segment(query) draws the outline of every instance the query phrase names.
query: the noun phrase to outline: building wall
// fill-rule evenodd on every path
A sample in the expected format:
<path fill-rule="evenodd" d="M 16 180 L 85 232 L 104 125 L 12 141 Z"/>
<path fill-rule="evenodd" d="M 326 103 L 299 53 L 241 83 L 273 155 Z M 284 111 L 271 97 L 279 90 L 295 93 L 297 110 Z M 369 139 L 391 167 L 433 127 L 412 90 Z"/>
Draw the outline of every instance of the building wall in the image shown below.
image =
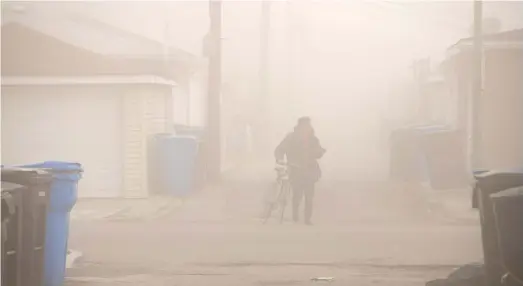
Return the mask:
<path fill-rule="evenodd" d="M 426 115 L 427 123 L 432 124 L 438 124 L 450 126 L 454 126 L 456 122 L 455 116 L 457 105 L 457 96 L 450 91 L 446 85 L 442 82 L 437 81 L 429 83 L 425 86 L 425 92 L 421 95 L 426 97 L 425 104 L 427 104 L 426 109 Z"/>
<path fill-rule="evenodd" d="M 521 50 L 497 50 L 487 51 L 485 59 L 485 72 L 484 93 L 481 101 L 480 118 L 481 133 L 482 139 L 481 145 L 482 151 L 482 160 L 485 166 L 489 168 L 511 168 L 523 166 L 523 114 L 520 109 L 523 105 L 523 85 L 522 81 L 523 75 L 523 49 Z"/>
<path fill-rule="evenodd" d="M 2 142 L 3 164 L 9 165 L 28 164 L 52 160 L 56 161 L 77 162 L 81 164 L 84 172 L 79 184 L 78 197 L 119 197 L 122 193 L 122 132 L 121 111 L 122 95 L 118 86 L 110 85 L 93 85 L 79 84 L 73 85 L 53 84 L 39 85 L 17 84 L 17 85 L 2 85 Z M 4 83 L 9 79 L 3 78 Z"/>
<path fill-rule="evenodd" d="M 170 87 L 150 84 L 134 85 L 113 85 L 85 86 L 81 85 L 40 87 L 28 86 L 7 88 L 2 86 L 3 100 L 2 115 L 2 130 L 5 150 L 11 150 L 4 163 L 9 164 L 21 164 L 49 160 L 77 161 L 84 165 L 85 173 L 80 195 L 84 197 L 105 197 L 122 196 L 130 198 L 147 197 L 151 191 L 148 187 L 148 145 L 151 135 L 170 131 L 168 104 L 171 96 Z M 17 128 L 17 123 L 26 120 L 22 128 Z"/>
<path fill-rule="evenodd" d="M 39 77 L 55 77 L 61 80 L 74 76 L 90 79 L 95 78 L 99 75 L 154 74 L 161 73 L 161 68 L 153 61 L 125 59 L 118 60 L 88 51 L 94 47 L 89 43 L 83 42 L 84 38 L 68 37 L 70 31 L 65 31 L 62 24 L 64 19 L 45 19 L 44 26 L 26 25 L 36 23 L 37 17 L 24 22 L 24 26 L 14 23 L 2 24 L 2 60 L 2 76 Z M 118 103 L 118 121 L 122 126 L 118 125 L 118 131 L 122 133 L 121 137 L 122 142 L 115 147 L 123 162 L 123 170 L 117 177 L 122 178 L 123 186 L 119 193 L 127 197 L 146 197 L 149 192 L 147 185 L 147 143 L 151 134 L 171 131 L 174 115 L 173 96 L 171 87 L 148 84 L 115 85 L 111 84 L 104 84 L 103 88 L 111 88 L 115 90 L 111 94 L 118 94 L 122 101 Z M 82 30 L 90 35 L 101 27 L 91 27 L 96 23 L 85 23 L 87 31 Z M 111 49 L 122 45 L 106 45 L 100 44 L 94 50 L 99 51 L 103 46 Z M 106 36 L 107 27 L 102 27 L 100 33 L 94 33 L 102 38 Z M 135 54 L 136 45 L 123 52 L 125 54 Z M 63 61 L 64 58 L 75 59 L 72 61 Z M 42 13 L 37 13 L 33 16 L 42 17 Z M 93 96 L 102 94 L 93 92 Z M 128 39 L 121 39 L 120 44 Z M 29 9 L 31 13 L 38 11 Z M 66 32 L 67 36 L 60 33 Z"/>
<path fill-rule="evenodd" d="M 491 49 L 486 51 L 484 59 L 484 91 L 479 105 L 480 143 L 480 165 L 475 168 L 501 169 L 514 168 L 523 165 L 523 139 L 522 134 L 523 126 L 523 117 L 521 111 L 523 104 L 523 85 L 521 81 L 523 74 L 523 51 L 511 49 Z M 472 53 L 463 52 L 454 59 L 453 74 L 451 78 L 459 95 L 458 102 L 458 128 L 465 131 L 469 155 L 472 156 L 472 102 L 473 98 L 472 89 Z"/>
<path fill-rule="evenodd" d="M 145 85 L 127 87 L 124 92 L 123 113 L 124 130 L 123 139 L 124 144 L 123 149 L 123 166 L 124 196 L 131 198 L 147 197 L 151 191 L 148 187 L 148 143 L 152 134 L 163 133 L 169 131 L 168 108 L 165 107 L 169 105 L 171 94 L 171 88 L 166 86 Z"/>
<path fill-rule="evenodd" d="M 202 127 L 206 125 L 207 97 L 206 87 L 207 83 L 206 72 L 200 72 L 195 74 L 185 82 L 178 86 L 172 87 L 172 106 L 173 112 L 172 116 L 174 124 L 181 125 Z"/>

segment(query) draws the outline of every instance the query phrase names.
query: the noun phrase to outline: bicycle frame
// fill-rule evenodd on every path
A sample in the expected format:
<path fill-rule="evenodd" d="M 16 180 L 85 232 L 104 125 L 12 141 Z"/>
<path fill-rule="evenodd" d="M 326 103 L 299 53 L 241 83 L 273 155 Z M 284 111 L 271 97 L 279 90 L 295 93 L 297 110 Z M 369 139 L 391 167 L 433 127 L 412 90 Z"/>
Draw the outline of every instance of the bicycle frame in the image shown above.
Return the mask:
<path fill-rule="evenodd" d="M 284 182 L 285 181 L 289 181 L 289 170 L 288 166 L 283 165 L 275 168 L 275 169 L 277 173 L 277 182 L 280 183 Z"/>
<path fill-rule="evenodd" d="M 265 218 L 264 223 L 266 223 L 275 207 L 278 206 L 280 207 L 280 223 L 282 223 L 286 206 L 287 205 L 288 197 L 290 197 L 291 188 L 289 174 L 289 168 L 287 164 L 279 164 L 275 169 L 277 173 L 276 183 L 277 181 L 278 194 L 275 202 L 270 205 Z"/>

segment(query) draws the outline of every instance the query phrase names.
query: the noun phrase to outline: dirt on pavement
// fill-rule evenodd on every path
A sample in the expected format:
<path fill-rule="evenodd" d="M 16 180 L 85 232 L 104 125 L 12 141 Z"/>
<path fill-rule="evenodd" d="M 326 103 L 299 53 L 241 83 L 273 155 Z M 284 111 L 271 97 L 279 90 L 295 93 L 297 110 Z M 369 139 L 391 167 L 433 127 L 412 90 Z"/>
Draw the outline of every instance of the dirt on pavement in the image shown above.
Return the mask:
<path fill-rule="evenodd" d="M 331 285 L 380 285 L 395 286 L 424 285 L 425 281 L 444 276 L 457 266 L 482 259 L 479 226 L 475 222 L 458 223 L 443 219 L 441 215 L 430 210 L 429 205 L 421 196 L 397 190 L 385 183 L 323 182 L 318 187 L 315 199 L 314 227 L 286 221 L 280 225 L 275 218 L 263 226 L 259 217 L 262 206 L 263 193 L 270 185 L 270 179 L 260 178 L 254 179 L 237 179 L 223 187 L 202 193 L 188 200 L 177 210 L 148 221 L 126 220 L 116 221 L 104 220 L 71 222 L 70 247 L 84 252 L 84 258 L 75 268 L 68 271 L 67 286 L 138 285 L 181 285 L 185 286 L 232 285 L 315 285 L 327 283 Z M 316 277 L 334 277 L 332 282 L 312 281 Z"/>

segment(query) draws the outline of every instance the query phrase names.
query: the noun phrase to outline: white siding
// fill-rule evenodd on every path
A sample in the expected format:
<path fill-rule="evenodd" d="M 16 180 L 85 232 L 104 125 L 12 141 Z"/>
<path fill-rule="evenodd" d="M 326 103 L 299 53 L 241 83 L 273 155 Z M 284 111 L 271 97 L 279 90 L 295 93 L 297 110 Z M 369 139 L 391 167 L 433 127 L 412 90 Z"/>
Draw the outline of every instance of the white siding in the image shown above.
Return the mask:
<path fill-rule="evenodd" d="M 115 197 L 120 195 L 122 185 L 121 112 L 121 96 L 116 89 L 108 87 L 98 88 L 86 86 L 52 86 L 28 87 L 19 86 L 15 87 L 2 87 L 2 163 L 8 165 L 35 163 L 50 160 L 80 162 L 85 169 L 83 177 L 79 183 L 79 197 Z"/>
<path fill-rule="evenodd" d="M 123 114 L 124 129 L 123 138 L 123 170 L 124 192 L 125 197 L 147 197 L 147 187 L 145 175 L 147 170 L 143 163 L 146 153 L 146 143 L 143 139 L 145 132 L 145 125 L 143 120 L 143 116 L 145 107 L 143 103 L 143 95 L 138 92 L 129 92 L 124 95 Z"/>
<path fill-rule="evenodd" d="M 165 107 L 169 103 L 170 89 L 160 86 L 147 85 L 140 87 L 134 87 L 127 90 L 124 102 L 124 155 L 124 196 L 131 198 L 147 197 L 149 193 L 147 173 L 148 167 L 148 142 L 151 135 L 168 131 L 167 127 L 168 125 L 167 114 L 169 109 Z"/>

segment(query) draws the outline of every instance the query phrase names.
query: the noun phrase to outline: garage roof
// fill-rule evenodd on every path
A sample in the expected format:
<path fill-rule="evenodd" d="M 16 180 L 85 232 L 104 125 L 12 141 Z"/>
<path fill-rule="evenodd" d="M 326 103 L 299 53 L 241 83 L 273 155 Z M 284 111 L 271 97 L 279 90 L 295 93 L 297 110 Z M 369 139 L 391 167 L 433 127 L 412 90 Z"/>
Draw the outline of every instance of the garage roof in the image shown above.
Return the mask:
<path fill-rule="evenodd" d="M 484 35 L 483 39 L 485 44 L 502 43 L 519 43 L 523 42 L 523 29 L 512 30 L 508 31 Z M 469 44 L 473 44 L 474 37 L 465 38 L 460 40 L 450 48 L 456 46 Z"/>
<path fill-rule="evenodd" d="M 45 34 L 74 46 L 99 54 L 107 56 L 124 58 L 159 59 L 169 58 L 171 60 L 187 63 L 195 63 L 199 61 L 198 57 L 175 47 L 166 47 L 161 43 L 88 17 L 77 13 L 61 13 L 51 10 L 42 9 L 38 6 L 24 5 L 20 8 L 2 9 L 2 25 L 9 23 L 16 23 L 39 32 Z"/>
<path fill-rule="evenodd" d="M 523 49 L 523 29 L 512 30 L 498 33 L 483 35 L 483 41 L 484 47 L 488 49 Z M 448 56 L 458 53 L 464 49 L 468 49 L 472 47 L 474 43 L 474 37 L 470 37 L 459 40 L 458 42 L 447 49 Z"/>

